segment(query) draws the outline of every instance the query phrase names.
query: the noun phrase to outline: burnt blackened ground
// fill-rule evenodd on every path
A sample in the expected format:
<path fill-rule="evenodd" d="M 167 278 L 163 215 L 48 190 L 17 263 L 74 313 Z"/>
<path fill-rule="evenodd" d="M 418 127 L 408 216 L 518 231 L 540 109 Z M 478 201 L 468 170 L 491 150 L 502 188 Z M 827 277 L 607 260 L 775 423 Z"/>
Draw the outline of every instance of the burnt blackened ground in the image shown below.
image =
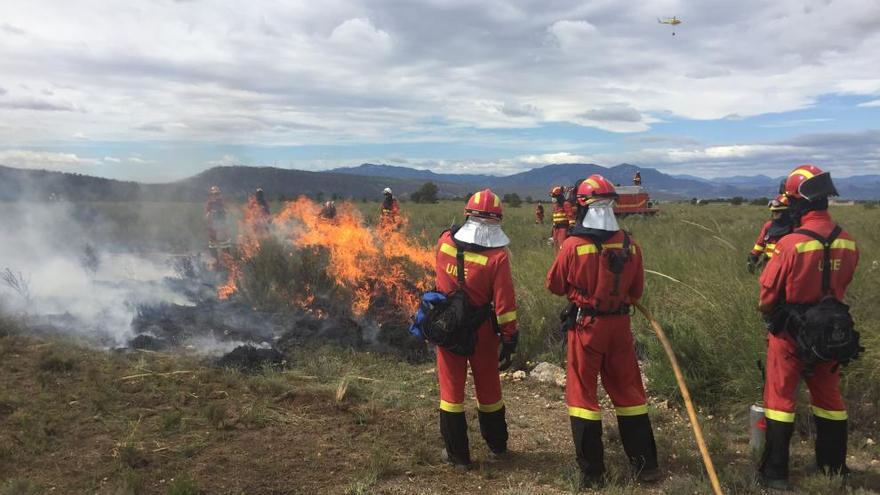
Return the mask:
<path fill-rule="evenodd" d="M 164 286 L 187 299 L 189 304 L 160 303 L 140 305 L 131 324 L 135 336 L 128 342 L 130 347 L 151 350 L 168 350 L 178 348 L 192 348 L 211 354 L 241 345 L 268 348 L 287 354 L 296 349 L 325 345 L 389 354 L 410 361 L 420 361 L 429 357 L 425 345 L 408 334 L 409 318 L 398 309 L 390 306 L 386 298 L 378 298 L 363 317 L 356 317 L 331 296 L 314 296 L 306 309 L 292 304 L 272 310 L 254 308 L 236 293 L 226 300 L 217 300 L 216 287 L 225 280 L 225 274 L 206 270 L 202 264 L 188 259 L 177 260 L 177 277 L 164 279 Z"/>

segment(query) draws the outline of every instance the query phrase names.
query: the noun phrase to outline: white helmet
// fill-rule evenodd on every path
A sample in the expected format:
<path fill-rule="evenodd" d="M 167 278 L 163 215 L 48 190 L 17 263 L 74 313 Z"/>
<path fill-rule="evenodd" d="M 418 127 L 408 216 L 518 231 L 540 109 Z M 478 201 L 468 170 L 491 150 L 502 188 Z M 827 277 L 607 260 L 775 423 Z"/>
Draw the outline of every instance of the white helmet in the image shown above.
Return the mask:
<path fill-rule="evenodd" d="M 388 187 L 387 187 L 383 190 L 383 194 L 389 194 L 389 195 L 393 194 L 391 189 Z"/>

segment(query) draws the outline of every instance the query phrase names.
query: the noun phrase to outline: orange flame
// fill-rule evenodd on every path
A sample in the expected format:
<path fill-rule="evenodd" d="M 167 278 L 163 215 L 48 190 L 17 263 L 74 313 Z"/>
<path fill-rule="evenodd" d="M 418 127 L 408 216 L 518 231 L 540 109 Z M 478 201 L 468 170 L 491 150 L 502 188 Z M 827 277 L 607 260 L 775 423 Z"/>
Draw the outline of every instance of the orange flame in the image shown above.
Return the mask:
<path fill-rule="evenodd" d="M 227 273 L 227 282 L 218 289 L 217 293 L 218 299 L 225 300 L 231 297 L 237 290 L 238 281 L 241 274 L 242 265 L 256 256 L 259 250 L 260 240 L 266 238 L 270 233 L 271 216 L 267 214 L 253 196 L 250 196 L 243 212 L 243 218 L 238 224 L 238 236 L 236 244 L 237 254 L 236 258 L 228 252 L 223 252 L 220 257 L 220 263 Z"/>
<path fill-rule="evenodd" d="M 383 223 L 375 230 L 364 225 L 363 218 L 353 204 L 346 202 L 338 207 L 336 216 L 333 220 L 321 217 L 321 206 L 302 196 L 296 201 L 286 203 L 284 208 L 270 220 L 275 235 L 287 239 L 298 248 L 324 247 L 329 253 L 328 274 L 342 287 L 349 289 L 353 297 L 352 310 L 355 315 L 362 316 L 378 301 L 398 310 L 408 312 L 416 307 L 420 293 L 427 289 L 427 274 L 433 270 L 434 256 L 430 250 L 413 242 L 405 233 L 406 218 L 401 215 L 395 224 Z M 239 228 L 238 250 L 240 261 L 227 267 L 229 275 L 228 282 L 218 290 L 218 297 L 227 298 L 235 292 L 241 272 L 241 264 L 253 258 L 258 252 L 260 239 L 268 235 L 269 218 L 264 215 L 255 201 L 251 198 Z M 302 294 L 299 304 L 306 307 L 314 301 L 314 295 Z"/>

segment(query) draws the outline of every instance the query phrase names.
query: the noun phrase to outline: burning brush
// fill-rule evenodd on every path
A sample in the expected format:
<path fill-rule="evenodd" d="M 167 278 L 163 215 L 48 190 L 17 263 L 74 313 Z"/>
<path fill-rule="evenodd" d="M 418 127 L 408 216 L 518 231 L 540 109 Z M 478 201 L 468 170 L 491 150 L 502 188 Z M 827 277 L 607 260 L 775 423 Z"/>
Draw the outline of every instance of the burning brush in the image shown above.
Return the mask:
<path fill-rule="evenodd" d="M 311 251 L 315 253 L 326 253 L 325 275 L 335 284 L 351 296 L 351 312 L 357 317 L 371 316 L 377 319 L 405 320 L 409 312 L 417 305 L 419 294 L 426 290 L 434 260 L 432 252 L 408 238 L 404 229 L 374 229 L 365 225 L 362 216 L 350 202 L 342 203 L 333 219 L 322 215 L 320 205 L 302 197 L 288 204 L 271 219 L 260 213 L 259 207 L 253 200 L 249 203 L 239 229 L 240 233 L 236 253 L 223 258 L 222 262 L 228 273 L 227 282 L 217 290 L 219 299 L 226 299 L 241 290 L 246 273 L 255 263 L 267 238 L 279 240 L 298 251 Z M 311 307 L 316 295 L 308 283 L 305 291 L 293 291 L 288 302 L 301 307 Z"/>

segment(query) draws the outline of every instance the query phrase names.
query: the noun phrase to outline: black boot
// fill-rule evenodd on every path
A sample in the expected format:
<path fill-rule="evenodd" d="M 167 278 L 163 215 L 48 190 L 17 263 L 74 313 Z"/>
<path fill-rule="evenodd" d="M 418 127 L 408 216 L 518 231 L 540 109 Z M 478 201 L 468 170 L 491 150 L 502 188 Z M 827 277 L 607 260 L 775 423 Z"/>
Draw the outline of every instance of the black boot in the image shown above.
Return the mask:
<path fill-rule="evenodd" d="M 845 475 L 849 473 L 845 463 L 847 451 L 847 430 L 848 424 L 847 420 L 831 420 L 814 415 L 816 430 L 815 452 L 817 465 L 819 470 L 829 475 Z"/>
<path fill-rule="evenodd" d="M 586 487 L 601 487 L 604 483 L 604 476 L 605 470 L 602 437 L 602 424 L 600 420 L 589 420 L 573 416 L 570 417 L 573 439 L 578 463 L 581 473 L 581 486 Z"/>
<path fill-rule="evenodd" d="M 467 424 L 464 412 L 458 413 L 453 413 L 441 410 L 440 413 L 440 430 L 445 444 L 446 462 L 455 465 L 469 466 L 471 463 L 469 452 L 469 445 L 467 433 Z"/>
<path fill-rule="evenodd" d="M 768 488 L 784 490 L 789 488 L 788 480 L 789 476 L 788 466 L 790 441 L 794 430 L 794 423 L 777 421 L 766 418 L 766 443 L 759 468 L 758 483 Z"/>
<path fill-rule="evenodd" d="M 648 414 L 641 414 L 633 416 L 617 416 L 619 430 L 622 443 L 634 474 L 640 481 L 649 482 L 658 481 L 660 476 L 657 458 L 656 446 L 651 424 Z"/>
<path fill-rule="evenodd" d="M 496 455 L 504 455 L 507 451 L 508 430 L 505 415 L 505 407 L 503 406 L 499 410 L 492 412 L 485 412 L 479 411 L 478 416 L 481 433 L 491 452 Z"/>

